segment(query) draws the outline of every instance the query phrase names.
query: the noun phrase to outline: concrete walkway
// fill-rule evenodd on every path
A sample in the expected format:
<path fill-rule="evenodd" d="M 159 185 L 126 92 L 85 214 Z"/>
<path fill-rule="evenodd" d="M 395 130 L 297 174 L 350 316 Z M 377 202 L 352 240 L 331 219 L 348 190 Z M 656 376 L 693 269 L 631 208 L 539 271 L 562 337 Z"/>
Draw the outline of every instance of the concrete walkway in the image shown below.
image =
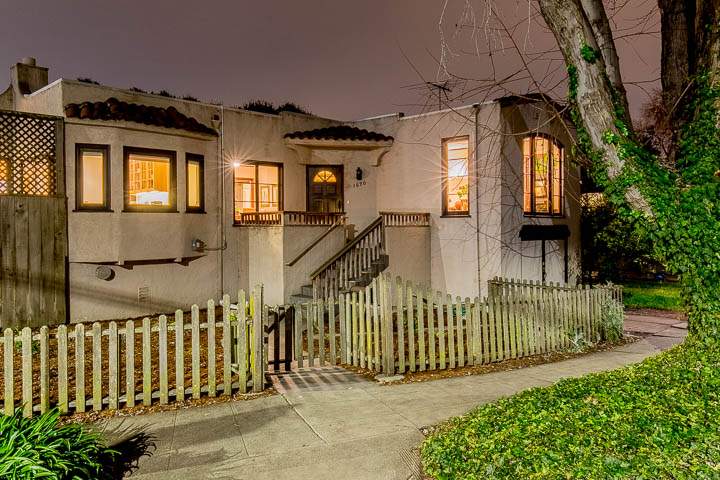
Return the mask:
<path fill-rule="evenodd" d="M 152 455 L 141 460 L 139 469 L 131 477 L 141 479 L 375 479 L 400 479 L 419 478 L 419 457 L 417 448 L 424 438 L 419 429 L 466 412 L 476 406 L 532 387 L 548 385 L 562 378 L 611 369 L 639 361 L 659 351 L 654 335 L 664 330 L 658 330 L 636 343 L 570 360 L 523 369 L 476 376 L 459 377 L 421 383 L 381 386 L 338 368 L 317 368 L 281 379 L 281 394 L 249 401 L 240 401 L 142 416 L 110 419 L 105 426 L 106 435 L 112 440 L 141 429 L 155 437 L 156 448 Z"/>

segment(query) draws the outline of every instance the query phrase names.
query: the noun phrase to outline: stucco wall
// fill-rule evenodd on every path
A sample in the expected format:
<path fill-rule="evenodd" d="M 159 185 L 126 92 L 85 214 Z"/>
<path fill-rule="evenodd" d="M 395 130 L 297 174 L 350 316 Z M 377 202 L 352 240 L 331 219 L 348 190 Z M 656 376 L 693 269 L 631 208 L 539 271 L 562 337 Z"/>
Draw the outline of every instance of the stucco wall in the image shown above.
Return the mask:
<path fill-rule="evenodd" d="M 386 227 L 385 232 L 385 237 L 389 259 L 388 271 L 393 277 L 399 276 L 416 284 L 428 287 L 431 285 L 431 246 L 430 227 L 408 226 L 406 227 Z"/>
<path fill-rule="evenodd" d="M 471 213 L 466 217 L 442 217 L 442 139 L 468 135 L 470 148 L 469 173 L 471 179 L 476 176 L 474 164 L 475 112 L 474 107 L 466 107 L 453 111 L 444 111 L 408 117 L 389 116 L 360 122 L 359 126 L 394 136 L 393 148 L 383 156 L 377 175 L 377 202 L 379 211 L 427 212 L 431 214 L 430 245 L 430 277 L 433 288 L 464 296 L 476 296 L 478 291 L 478 263 L 476 182 L 471 181 L 469 194 Z"/>
<path fill-rule="evenodd" d="M 218 106 L 149 95 L 62 79 L 31 95 L 20 97 L 16 109 L 40 113 L 62 114 L 64 105 L 72 102 L 103 101 L 112 96 L 124 101 L 161 107 L 174 106 L 181 112 L 207 125 L 219 125 L 218 119 L 224 120 L 223 160 L 219 160 L 220 138 L 129 122 L 67 119 L 65 134 L 66 170 L 69 214 L 70 308 L 71 320 L 119 318 L 189 307 L 193 303 L 203 304 L 210 298 L 218 299 L 225 291 L 235 297 L 238 287 L 249 288 L 264 282 L 267 301 L 283 301 L 283 239 L 272 228 L 243 234 L 245 227 L 233 227 L 232 163 L 248 161 L 264 161 L 284 164 L 285 210 L 305 210 L 304 182 L 297 181 L 301 172 L 304 179 L 304 165 L 299 165 L 295 154 L 286 147 L 283 140 L 284 133 L 327 125 L 332 121 L 320 118 L 294 114 L 269 115 L 232 109 L 221 110 Z M 123 213 L 123 146 L 140 147 L 175 151 L 177 156 L 177 213 Z M 75 202 L 75 143 L 110 145 L 111 212 L 77 212 Z M 205 163 L 205 214 L 185 213 L 186 186 L 185 153 L 203 154 Z M 222 247 L 221 222 L 228 245 L 225 250 L 200 253 L 191 251 L 191 240 L 199 238 L 212 248 Z M 111 281 L 98 280 L 94 273 L 98 263 L 121 264 L 125 266 L 109 265 L 116 273 Z M 149 287 L 151 304 L 138 304 L 138 287 Z M 224 181 L 225 211 L 222 217 L 219 203 Z M 184 263 L 173 263 L 173 259 L 184 259 Z"/>

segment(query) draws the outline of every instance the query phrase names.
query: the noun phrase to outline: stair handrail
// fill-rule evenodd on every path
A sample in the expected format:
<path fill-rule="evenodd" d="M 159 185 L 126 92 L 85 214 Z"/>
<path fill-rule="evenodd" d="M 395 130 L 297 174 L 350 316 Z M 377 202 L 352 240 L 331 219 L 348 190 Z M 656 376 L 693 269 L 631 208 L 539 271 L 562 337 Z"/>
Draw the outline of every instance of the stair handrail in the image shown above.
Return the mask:
<path fill-rule="evenodd" d="M 290 267 L 295 264 L 310 251 L 317 245 L 327 236 L 338 227 L 344 224 L 344 217 L 340 217 L 335 220 L 331 226 L 314 240 L 304 249 L 291 261 L 285 264 Z"/>
<path fill-rule="evenodd" d="M 364 229 L 350 242 L 337 253 L 323 264 L 323 265 L 310 274 L 310 278 L 314 279 L 327 268 L 346 253 L 352 249 L 366 237 L 370 232 L 383 223 L 383 218 L 380 216 L 372 222 Z"/>

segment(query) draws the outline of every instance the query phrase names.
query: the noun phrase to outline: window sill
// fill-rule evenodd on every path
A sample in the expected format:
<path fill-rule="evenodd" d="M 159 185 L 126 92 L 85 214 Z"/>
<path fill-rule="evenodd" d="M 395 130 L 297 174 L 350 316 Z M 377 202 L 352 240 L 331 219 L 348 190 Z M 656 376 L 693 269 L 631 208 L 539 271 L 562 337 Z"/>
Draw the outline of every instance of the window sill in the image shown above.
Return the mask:
<path fill-rule="evenodd" d="M 523 215 L 526 218 L 547 218 L 564 219 L 566 215 L 562 214 L 558 214 L 536 213 L 530 213 L 524 212 Z"/>
<path fill-rule="evenodd" d="M 72 213 L 114 213 L 114 210 L 106 208 L 90 209 L 92 208 L 79 208 L 72 210 Z"/>
<path fill-rule="evenodd" d="M 204 210 L 187 210 L 183 213 L 190 214 L 205 214 L 208 213 Z"/>
<path fill-rule="evenodd" d="M 178 210 L 174 209 L 170 210 L 163 210 L 157 209 L 159 210 L 151 209 L 125 209 L 121 212 L 124 213 L 175 213 L 179 213 Z"/>
<path fill-rule="evenodd" d="M 469 213 L 461 213 L 463 214 L 457 213 L 459 214 L 443 214 L 439 217 L 444 218 L 470 218 L 473 216 Z"/>

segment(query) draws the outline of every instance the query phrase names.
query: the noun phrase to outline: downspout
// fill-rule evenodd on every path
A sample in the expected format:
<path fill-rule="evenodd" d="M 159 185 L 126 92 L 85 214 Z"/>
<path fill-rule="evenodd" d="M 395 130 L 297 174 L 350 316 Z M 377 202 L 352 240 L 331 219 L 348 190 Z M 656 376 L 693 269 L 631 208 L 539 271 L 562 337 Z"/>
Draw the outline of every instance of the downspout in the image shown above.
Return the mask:
<path fill-rule="evenodd" d="M 474 156 L 476 184 L 475 189 L 476 193 L 475 200 L 476 245 L 477 265 L 478 293 L 479 298 L 481 295 L 481 254 L 480 250 L 481 245 L 480 238 L 480 210 L 479 206 L 480 194 L 480 183 L 479 154 L 478 156 L 479 145 L 478 132 L 479 134 L 478 123 L 480 104 L 474 104 L 474 144 L 475 142 Z"/>
<path fill-rule="evenodd" d="M 220 118 L 221 124 L 220 132 L 219 155 L 220 202 L 219 200 L 220 212 L 219 222 L 220 232 L 220 238 L 222 247 L 219 251 L 219 258 L 220 290 L 218 299 L 223 297 L 225 289 L 224 278 L 224 251 L 227 247 L 227 242 L 225 232 L 225 181 L 224 177 L 225 173 L 224 146 L 224 106 L 220 105 L 221 114 Z"/>

